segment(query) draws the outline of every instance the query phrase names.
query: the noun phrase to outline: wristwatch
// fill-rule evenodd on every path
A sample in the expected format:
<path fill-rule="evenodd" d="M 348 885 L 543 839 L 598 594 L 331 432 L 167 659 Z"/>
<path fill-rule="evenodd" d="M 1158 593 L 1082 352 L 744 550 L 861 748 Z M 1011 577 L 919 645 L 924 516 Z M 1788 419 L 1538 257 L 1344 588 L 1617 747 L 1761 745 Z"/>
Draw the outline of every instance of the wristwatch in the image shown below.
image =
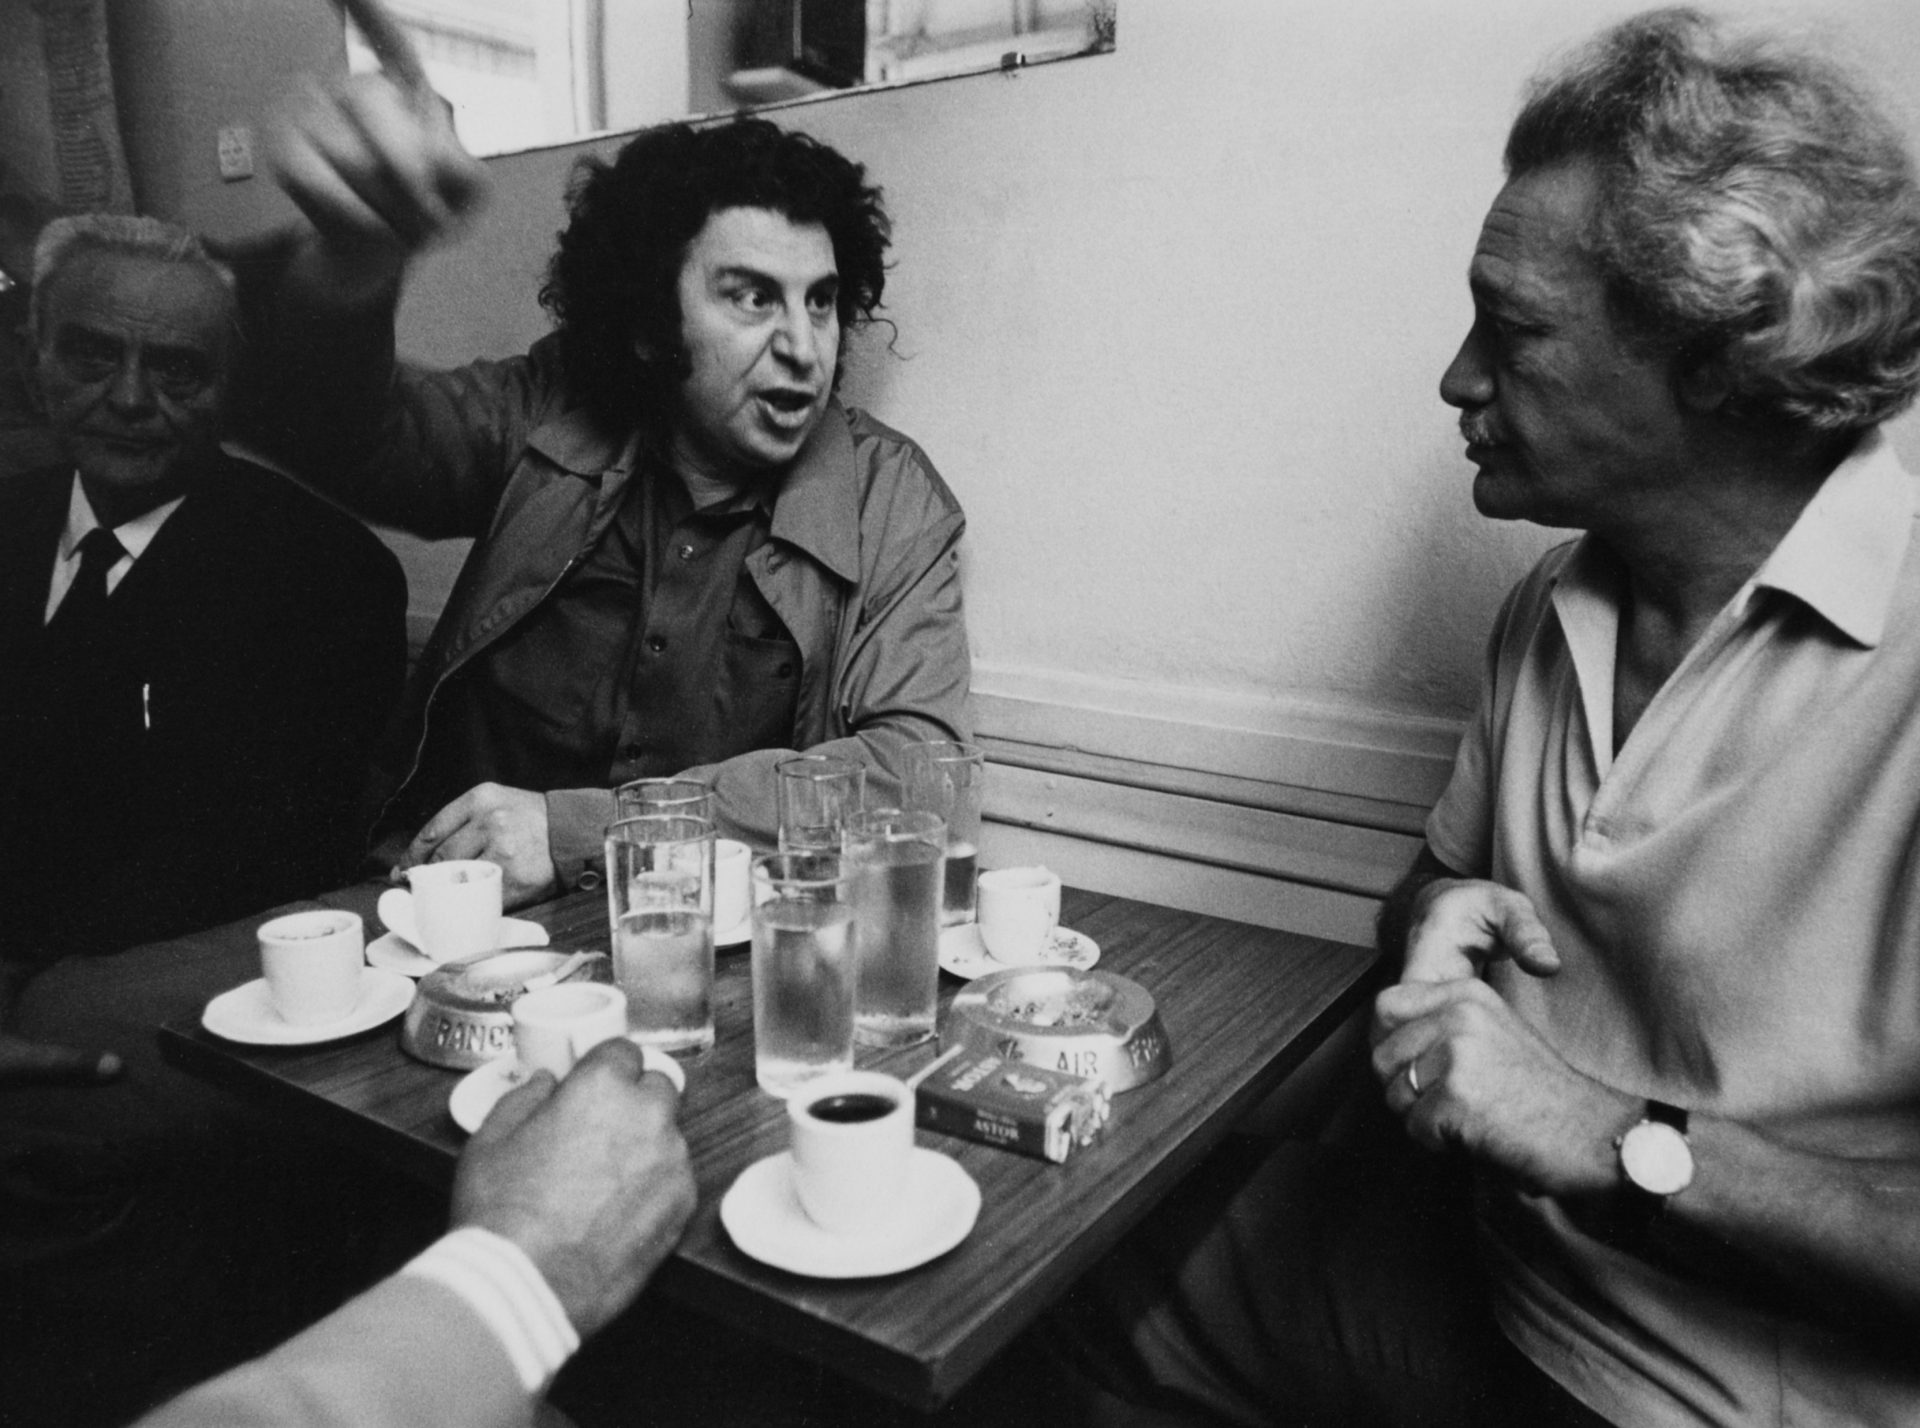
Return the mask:
<path fill-rule="evenodd" d="M 1685 1189 L 1692 1182 L 1695 1166 L 1686 1132 L 1689 1114 L 1683 1109 L 1657 1100 L 1649 1100 L 1644 1118 L 1614 1139 L 1622 1178 L 1622 1209 L 1631 1231 L 1649 1232 L 1665 1208 L 1669 1197 Z"/>

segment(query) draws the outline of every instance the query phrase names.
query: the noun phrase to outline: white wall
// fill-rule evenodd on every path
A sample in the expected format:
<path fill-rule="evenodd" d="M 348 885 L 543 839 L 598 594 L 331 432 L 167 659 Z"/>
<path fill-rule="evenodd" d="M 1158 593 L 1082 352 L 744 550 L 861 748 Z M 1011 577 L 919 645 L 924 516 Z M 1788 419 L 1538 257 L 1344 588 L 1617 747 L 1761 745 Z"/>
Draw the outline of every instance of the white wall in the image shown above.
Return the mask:
<path fill-rule="evenodd" d="M 344 40 L 337 8 L 307 0 L 110 0 L 108 12 L 115 51 L 115 85 L 140 210 L 177 221 L 224 240 L 292 219 L 293 209 L 268 176 L 264 147 L 275 107 L 306 74 L 335 72 L 344 65 Z M 244 126 L 254 135 L 257 177 L 231 183 L 220 177 L 217 132 L 227 126 Z"/>

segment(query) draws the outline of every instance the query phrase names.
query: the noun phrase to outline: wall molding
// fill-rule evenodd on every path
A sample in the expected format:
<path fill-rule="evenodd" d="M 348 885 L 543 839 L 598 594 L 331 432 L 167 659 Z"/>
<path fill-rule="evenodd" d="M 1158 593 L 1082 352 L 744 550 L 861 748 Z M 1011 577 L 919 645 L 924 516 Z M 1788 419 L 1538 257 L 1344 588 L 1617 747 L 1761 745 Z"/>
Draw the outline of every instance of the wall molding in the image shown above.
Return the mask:
<path fill-rule="evenodd" d="M 986 788 L 986 859 L 1002 863 L 1041 854 L 1072 883 L 1349 941 L 1371 941 L 1371 914 L 1411 861 L 1421 842 L 1425 816 L 1449 776 L 1461 725 L 1452 721 L 986 666 L 976 666 L 972 701 L 976 732 L 995 768 Z"/>
<path fill-rule="evenodd" d="M 1365 709 L 1117 681 L 980 664 L 975 666 L 972 703 L 977 734 L 1001 762 L 1390 831 L 1417 834 L 1450 775 L 1461 722 Z"/>

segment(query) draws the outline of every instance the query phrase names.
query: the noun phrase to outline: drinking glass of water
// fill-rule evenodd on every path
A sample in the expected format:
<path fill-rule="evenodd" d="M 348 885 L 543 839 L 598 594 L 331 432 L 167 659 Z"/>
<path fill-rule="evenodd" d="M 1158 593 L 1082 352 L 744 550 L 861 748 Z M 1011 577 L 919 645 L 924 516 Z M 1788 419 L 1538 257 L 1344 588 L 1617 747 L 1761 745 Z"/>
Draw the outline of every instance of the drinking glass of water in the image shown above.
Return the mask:
<path fill-rule="evenodd" d="M 627 993 L 631 1034 L 644 1045 L 675 1053 L 699 1053 L 714 1044 L 714 953 L 713 924 L 714 827 L 711 820 L 679 814 L 652 814 L 619 821 L 607 831 L 605 854 L 615 982 Z"/>
<path fill-rule="evenodd" d="M 779 851 L 840 851 L 842 834 L 848 816 L 863 806 L 865 767 L 856 761 L 836 755 L 804 754 L 781 761 L 775 768 Z"/>
<path fill-rule="evenodd" d="M 902 1046 L 928 1039 L 934 1034 L 938 969 L 938 942 L 946 843 L 945 823 L 936 814 L 885 808 L 852 814 L 845 829 L 844 850 L 851 872 L 858 971 L 856 989 L 855 1038 L 863 1046 Z"/>
<path fill-rule="evenodd" d="M 976 915 L 976 884 L 985 766 L 984 750 L 968 742 L 937 740 L 907 745 L 904 755 L 903 805 L 906 809 L 934 813 L 945 821 L 947 838 L 944 888 L 940 920 L 942 927 L 975 922 Z"/>
<path fill-rule="evenodd" d="M 777 853 L 757 857 L 752 864 L 751 966 L 756 1078 L 760 1087 L 777 1096 L 787 1097 L 824 1074 L 852 1069 L 856 972 L 853 904 L 846 865 L 836 853 Z"/>

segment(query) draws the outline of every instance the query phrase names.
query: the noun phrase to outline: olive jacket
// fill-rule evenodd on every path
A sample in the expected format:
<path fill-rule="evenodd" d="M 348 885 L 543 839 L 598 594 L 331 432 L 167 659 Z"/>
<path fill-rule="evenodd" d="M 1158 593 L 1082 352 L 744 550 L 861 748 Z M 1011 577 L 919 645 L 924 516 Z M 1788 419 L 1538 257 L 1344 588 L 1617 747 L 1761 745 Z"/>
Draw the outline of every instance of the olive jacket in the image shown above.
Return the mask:
<path fill-rule="evenodd" d="M 403 788 L 436 731 L 433 703 L 448 679 L 549 599 L 612 523 L 641 453 L 639 433 L 611 429 L 569 395 L 552 337 L 516 358 L 435 372 L 392 360 L 390 334 L 383 343 L 342 341 L 304 349 L 299 391 L 331 396 L 279 403 L 251 435 L 333 496 L 370 519 L 432 538 L 469 536 L 476 541 L 418 662 L 389 764 L 394 790 Z M 876 797 L 892 799 L 905 744 L 926 738 L 965 738 L 970 665 L 962 605 L 959 546 L 965 523 L 959 503 L 915 443 L 869 416 L 834 401 L 774 496 L 770 538 L 748 557 L 747 571 L 801 649 L 801 667 L 792 748 L 845 754 L 865 764 Z M 722 829 L 761 845 L 776 841 L 775 765 L 793 750 L 771 747 L 684 772 L 713 783 Z M 590 884 L 614 801 L 609 788 L 547 790 L 550 846 L 563 885 Z"/>

